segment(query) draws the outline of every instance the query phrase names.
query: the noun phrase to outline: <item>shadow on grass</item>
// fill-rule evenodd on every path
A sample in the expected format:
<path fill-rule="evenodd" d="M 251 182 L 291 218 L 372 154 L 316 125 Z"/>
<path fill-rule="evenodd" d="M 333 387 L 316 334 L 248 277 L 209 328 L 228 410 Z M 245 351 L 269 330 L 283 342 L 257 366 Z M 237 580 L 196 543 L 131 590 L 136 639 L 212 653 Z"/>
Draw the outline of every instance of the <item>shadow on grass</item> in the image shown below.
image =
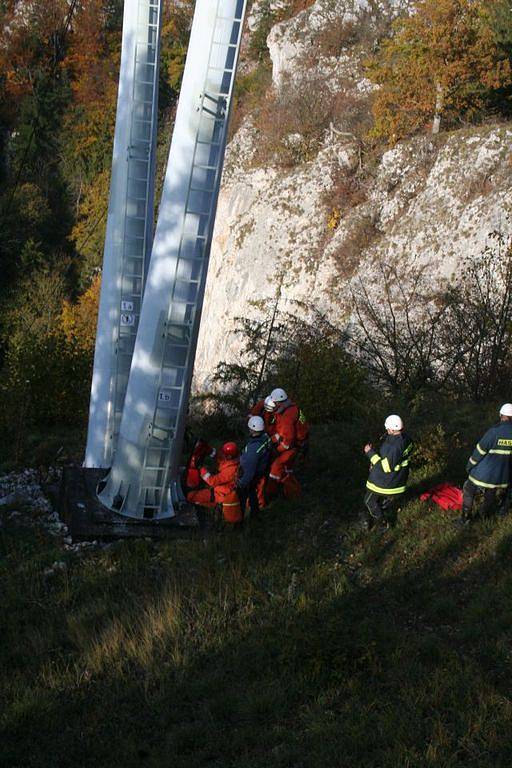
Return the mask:
<path fill-rule="evenodd" d="M 5 549 L 7 579 L 1 595 L 0 629 L 9 646 L 0 656 L 5 666 L 0 680 L 2 764 L 7 768 L 110 768 L 138 766 L 186 768 L 321 768 L 510 767 L 512 755 L 509 725 L 512 715 L 511 566 L 512 520 L 457 531 L 441 512 L 412 498 L 404 504 L 396 530 L 364 539 L 350 524 L 361 510 L 367 467 L 359 452 L 368 434 L 334 434 L 324 429 L 306 470 L 310 493 L 296 505 L 278 504 L 238 536 L 163 546 L 156 551 L 147 543 L 137 541 L 71 565 L 52 580 L 41 579 L 41 558 L 31 571 L 31 551 Z M 462 473 L 465 448 L 448 458 L 447 471 L 416 484 L 415 492 Z"/>
<path fill-rule="evenodd" d="M 144 667 L 127 645 L 112 648 L 112 668 L 108 660 L 89 678 L 69 669 L 80 662 L 76 651 L 56 660 L 61 676 L 60 685 L 50 656 L 35 665 L 40 679 L 50 685 L 29 688 L 3 715 L 2 754 L 5 768 L 57 766 L 208 766 L 253 768 L 267 766 L 360 766 L 380 768 L 403 766 L 507 766 L 512 756 L 512 744 L 509 736 L 512 644 L 509 635 L 511 613 L 510 522 L 459 532 L 445 531 L 447 541 L 439 542 L 417 559 L 399 561 L 399 552 L 407 547 L 417 520 L 407 518 L 396 531 L 360 544 L 361 571 L 373 566 L 374 580 L 354 586 L 344 569 L 331 562 L 328 573 L 320 573 L 314 557 L 308 559 L 295 583 L 283 561 L 291 556 L 285 542 L 266 541 L 261 521 L 227 548 L 211 544 L 200 567 L 202 588 L 187 592 L 186 565 L 174 566 L 171 579 L 180 593 L 180 621 L 189 623 L 188 634 L 180 636 L 181 656 L 176 652 L 177 632 L 170 624 Z M 132 595 L 139 613 L 157 615 L 169 585 L 155 581 L 152 596 Z M 110 622 L 129 627 L 134 615 L 120 578 L 108 598 L 118 597 L 121 605 Z M 96 600 L 107 587 L 100 578 L 90 589 Z M 88 602 L 87 581 L 71 601 Z M 120 639 L 144 642 L 141 626 L 133 636 L 126 632 Z M 227 559 L 231 577 L 226 579 L 225 564 L 219 565 L 219 552 Z M 394 572 L 379 571 L 391 558 Z"/>

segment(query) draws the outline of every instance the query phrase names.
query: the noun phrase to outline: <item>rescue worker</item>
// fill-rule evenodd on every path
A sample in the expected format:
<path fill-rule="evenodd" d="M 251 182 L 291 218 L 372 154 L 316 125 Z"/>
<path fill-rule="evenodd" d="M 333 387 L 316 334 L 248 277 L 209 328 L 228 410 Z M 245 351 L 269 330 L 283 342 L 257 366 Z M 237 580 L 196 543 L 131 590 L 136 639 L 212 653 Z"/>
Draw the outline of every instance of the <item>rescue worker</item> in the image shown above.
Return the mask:
<path fill-rule="evenodd" d="M 204 465 L 200 470 L 201 479 L 209 487 L 190 491 L 187 495 L 187 500 L 191 503 L 213 509 L 218 504 L 232 503 L 228 499 L 232 497 L 237 485 L 240 461 L 238 448 L 235 442 L 226 442 L 216 454 L 217 468 L 217 473 L 210 473 Z"/>
<path fill-rule="evenodd" d="M 466 470 L 470 474 L 463 487 L 463 505 L 461 523 L 466 524 L 475 519 L 472 515 L 474 500 L 477 494 L 483 493 L 482 517 L 488 517 L 499 490 L 503 490 L 505 495 L 503 508 L 504 512 L 508 508 L 509 498 L 508 489 L 511 477 L 510 465 L 512 454 L 512 403 L 505 403 L 500 410 L 500 422 L 489 429 L 477 444 L 468 462 Z"/>
<path fill-rule="evenodd" d="M 385 525 L 395 523 L 392 514 L 392 508 L 396 500 L 405 492 L 409 471 L 409 460 L 413 447 L 412 439 L 404 432 L 404 424 L 399 415 L 389 415 L 384 422 L 387 435 L 377 451 L 370 442 L 364 448 L 364 452 L 372 465 L 366 485 L 367 490 L 364 501 L 367 511 L 363 522 L 368 531 L 377 523 Z"/>
<path fill-rule="evenodd" d="M 206 457 L 214 458 L 217 452 L 203 440 L 199 438 L 196 440 L 184 474 L 184 487 L 186 492 L 199 489 L 201 482 L 200 470 Z"/>
<path fill-rule="evenodd" d="M 268 495 L 276 495 L 281 485 L 286 498 L 296 498 L 301 492 L 300 485 L 294 474 L 294 464 L 298 453 L 297 436 L 297 427 L 301 412 L 297 405 L 290 400 L 285 390 L 281 388 L 277 388 L 272 391 L 270 398 L 276 404 L 275 415 L 275 428 L 271 435 L 274 448 L 274 457 L 271 464 L 267 489 Z"/>
<path fill-rule="evenodd" d="M 238 490 L 242 512 L 245 512 L 247 501 L 249 501 L 251 518 L 257 515 L 264 503 L 264 486 L 270 462 L 271 448 L 271 439 L 265 431 L 265 424 L 263 418 L 259 416 L 251 416 L 248 421 L 248 427 L 250 434 L 250 439 L 242 451 L 240 459 L 240 473 L 238 483 Z"/>
<path fill-rule="evenodd" d="M 260 400 L 250 409 L 249 416 L 258 416 L 263 418 L 267 434 L 271 435 L 275 430 L 275 418 L 274 414 L 276 409 L 276 404 L 272 399 L 270 395 Z"/>

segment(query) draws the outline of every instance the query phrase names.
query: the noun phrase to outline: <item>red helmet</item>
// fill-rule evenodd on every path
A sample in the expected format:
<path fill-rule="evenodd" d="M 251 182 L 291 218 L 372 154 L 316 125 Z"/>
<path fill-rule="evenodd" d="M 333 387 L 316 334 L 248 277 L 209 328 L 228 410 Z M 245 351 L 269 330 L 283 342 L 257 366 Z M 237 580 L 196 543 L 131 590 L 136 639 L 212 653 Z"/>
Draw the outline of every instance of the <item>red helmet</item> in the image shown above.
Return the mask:
<path fill-rule="evenodd" d="M 229 459 L 237 458 L 239 455 L 239 450 L 235 442 L 226 442 L 222 447 L 222 451 L 225 457 Z"/>

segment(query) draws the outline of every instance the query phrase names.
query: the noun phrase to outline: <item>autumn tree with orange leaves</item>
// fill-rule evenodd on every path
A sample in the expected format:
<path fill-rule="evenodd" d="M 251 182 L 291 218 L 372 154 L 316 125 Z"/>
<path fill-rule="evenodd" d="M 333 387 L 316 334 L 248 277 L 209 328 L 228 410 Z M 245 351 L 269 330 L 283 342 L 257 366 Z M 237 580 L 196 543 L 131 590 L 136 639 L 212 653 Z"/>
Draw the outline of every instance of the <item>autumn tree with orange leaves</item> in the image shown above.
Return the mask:
<path fill-rule="evenodd" d="M 507 43 L 512 35 L 512 28 L 507 42 L 497 22 L 503 19 L 510 5 L 503 0 L 419 0 L 414 6 L 412 14 L 395 21 L 393 36 L 384 41 L 378 54 L 368 62 L 368 76 L 379 87 L 375 95 L 373 109 L 375 123 L 372 135 L 386 138 L 391 144 L 429 125 L 433 133 L 438 132 L 441 126 L 449 127 L 463 120 L 471 121 L 482 111 L 492 94 L 500 91 L 504 102 L 510 100 L 512 80 L 511 64 Z"/>

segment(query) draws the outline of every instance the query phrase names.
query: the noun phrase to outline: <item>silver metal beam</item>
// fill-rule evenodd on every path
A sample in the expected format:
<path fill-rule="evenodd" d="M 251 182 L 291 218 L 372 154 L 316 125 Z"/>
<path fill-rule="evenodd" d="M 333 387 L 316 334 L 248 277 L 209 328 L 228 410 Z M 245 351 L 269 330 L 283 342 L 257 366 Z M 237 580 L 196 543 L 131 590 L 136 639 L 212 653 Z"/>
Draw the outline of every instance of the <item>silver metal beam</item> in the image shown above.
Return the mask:
<path fill-rule="evenodd" d="M 190 41 L 145 291 L 139 327 L 132 362 L 116 452 L 111 471 L 99 496 L 104 505 L 129 517 L 158 519 L 174 516 L 171 489 L 176 479 L 180 460 L 214 223 L 224 157 L 231 99 L 247 0 L 197 0 Z"/>
<path fill-rule="evenodd" d="M 103 265 L 101 291 L 91 396 L 85 467 L 110 467 L 115 449 L 140 313 L 147 265 L 153 238 L 154 196 L 161 13 L 163 0 L 125 0 L 123 23 L 121 60 L 109 203 Z"/>

